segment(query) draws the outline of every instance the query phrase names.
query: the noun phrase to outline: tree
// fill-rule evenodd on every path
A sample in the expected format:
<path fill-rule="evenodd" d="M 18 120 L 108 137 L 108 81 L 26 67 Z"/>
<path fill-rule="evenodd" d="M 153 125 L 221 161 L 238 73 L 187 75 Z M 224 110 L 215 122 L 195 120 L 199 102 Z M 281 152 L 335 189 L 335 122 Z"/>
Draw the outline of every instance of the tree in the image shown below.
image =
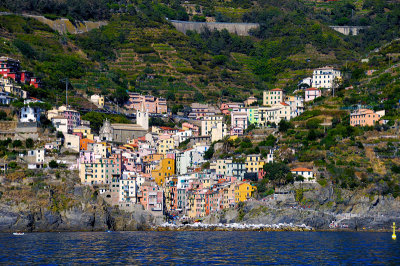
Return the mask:
<path fill-rule="evenodd" d="M 184 105 L 179 104 L 181 105 L 173 105 L 172 109 L 172 113 L 175 114 L 177 114 L 181 109 L 182 111 L 184 107 L 182 106 Z"/>
<path fill-rule="evenodd" d="M 258 146 L 267 146 L 271 147 L 275 146 L 275 144 L 277 140 L 276 136 L 275 138 L 271 133 L 264 141 L 260 142 Z"/>
<path fill-rule="evenodd" d="M 0 113 L 0 120 L 7 120 L 7 113 L 5 111 L 1 110 Z"/>
<path fill-rule="evenodd" d="M 17 163 L 14 161 L 13 161 L 9 163 L 8 166 L 13 169 L 15 169 L 17 167 Z"/>
<path fill-rule="evenodd" d="M 214 144 L 212 144 L 209 149 L 205 152 L 204 157 L 205 160 L 209 160 L 213 157 L 214 153 Z"/>
<path fill-rule="evenodd" d="M 114 93 L 113 96 L 116 100 L 118 104 L 122 106 L 126 102 L 128 101 L 129 97 L 128 93 L 127 93 L 126 89 L 122 88 L 123 87 L 118 87 Z"/>
<path fill-rule="evenodd" d="M 175 95 L 173 92 L 168 92 L 166 95 L 166 100 L 171 101 L 175 101 L 176 100 Z"/>
<path fill-rule="evenodd" d="M 287 182 L 287 177 L 290 172 L 290 171 L 289 167 L 285 164 L 281 163 L 268 163 L 264 165 L 263 169 L 265 173 L 264 178 L 275 183 L 282 184 Z"/>
<path fill-rule="evenodd" d="M 292 126 L 290 122 L 283 119 L 279 122 L 279 132 L 287 132 L 288 129 L 292 128 Z"/>
<path fill-rule="evenodd" d="M 198 91 L 196 91 L 194 96 L 194 100 L 197 102 L 203 102 L 205 99 L 204 95 L 200 92 Z"/>
<path fill-rule="evenodd" d="M 57 131 L 56 137 L 58 138 L 62 138 L 63 139 L 64 138 L 64 134 L 60 131 Z"/>
<path fill-rule="evenodd" d="M 55 160 L 51 160 L 49 163 L 49 167 L 53 169 L 56 168 L 58 168 L 59 165 L 58 164 Z"/>
<path fill-rule="evenodd" d="M 295 181 L 299 182 L 303 182 L 304 181 L 304 177 L 300 175 L 296 175 L 295 177 Z"/>
<path fill-rule="evenodd" d="M 22 141 L 20 140 L 15 140 L 12 142 L 12 146 L 15 147 L 21 147 L 22 145 Z"/>
<path fill-rule="evenodd" d="M 26 138 L 25 144 L 26 148 L 33 148 L 34 144 L 34 143 L 33 139 L 29 138 L 27 140 Z"/>

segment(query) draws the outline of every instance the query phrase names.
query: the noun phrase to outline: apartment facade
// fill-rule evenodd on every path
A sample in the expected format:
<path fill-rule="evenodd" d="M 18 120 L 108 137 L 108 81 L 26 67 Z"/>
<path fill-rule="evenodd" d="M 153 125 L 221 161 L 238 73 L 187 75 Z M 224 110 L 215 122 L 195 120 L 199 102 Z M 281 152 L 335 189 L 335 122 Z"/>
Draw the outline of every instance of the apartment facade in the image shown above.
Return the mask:
<path fill-rule="evenodd" d="M 284 96 L 283 90 L 278 88 L 276 88 L 268 91 L 264 91 L 263 94 L 263 105 L 266 106 L 273 106 L 278 104 L 284 101 L 283 94 Z"/>
<path fill-rule="evenodd" d="M 312 88 L 324 88 L 331 89 L 335 86 L 337 85 L 336 82 L 340 82 L 342 78 L 341 71 L 338 70 L 332 67 L 322 67 L 324 68 L 319 68 L 314 70 L 313 73 Z"/>

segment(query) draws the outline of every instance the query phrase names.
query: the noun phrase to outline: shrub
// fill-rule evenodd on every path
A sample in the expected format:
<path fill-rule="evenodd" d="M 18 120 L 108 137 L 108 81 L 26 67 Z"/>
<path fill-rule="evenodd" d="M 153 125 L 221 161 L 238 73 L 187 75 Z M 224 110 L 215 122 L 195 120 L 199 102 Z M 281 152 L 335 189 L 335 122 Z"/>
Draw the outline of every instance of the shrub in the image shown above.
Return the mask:
<path fill-rule="evenodd" d="M 58 168 L 59 165 L 58 164 L 55 160 L 53 160 L 49 162 L 49 167 L 53 169 L 56 168 Z"/>

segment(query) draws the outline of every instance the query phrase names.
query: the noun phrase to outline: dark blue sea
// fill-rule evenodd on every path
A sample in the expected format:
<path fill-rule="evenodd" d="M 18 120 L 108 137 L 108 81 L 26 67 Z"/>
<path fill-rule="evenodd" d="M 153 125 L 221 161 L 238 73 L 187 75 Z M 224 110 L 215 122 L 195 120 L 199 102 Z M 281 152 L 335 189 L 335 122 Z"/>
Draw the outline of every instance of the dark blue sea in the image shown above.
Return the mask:
<path fill-rule="evenodd" d="M 290 264 L 325 265 L 350 265 L 359 264 L 400 265 L 400 240 L 392 241 L 390 233 L 324 232 L 110 232 L 73 232 L 69 233 L 28 233 L 23 236 L 14 236 L 10 234 L 0 234 L 0 264 L 26 265 L 31 264 L 130 264 L 173 264 L 190 265 L 208 264 L 231 265 L 267 264 L 286 265 Z"/>

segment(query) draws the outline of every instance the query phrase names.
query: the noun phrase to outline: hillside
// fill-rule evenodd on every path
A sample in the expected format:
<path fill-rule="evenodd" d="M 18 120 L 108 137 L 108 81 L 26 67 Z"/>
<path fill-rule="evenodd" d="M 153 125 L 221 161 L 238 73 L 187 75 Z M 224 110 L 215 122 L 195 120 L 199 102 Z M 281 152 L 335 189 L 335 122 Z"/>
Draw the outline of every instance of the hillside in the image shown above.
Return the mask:
<path fill-rule="evenodd" d="M 96 19 L 109 18 L 109 24 L 100 29 L 76 36 L 60 35 L 38 22 L 25 18 L 10 16 L 2 16 L 2 38 L 9 42 L 8 46 L 3 45 L 0 52 L 5 55 L 16 57 L 22 61 L 24 67 L 34 71 L 44 78 L 45 93 L 36 92 L 35 96 L 56 98 L 55 94 L 60 94 L 64 86 L 59 80 L 68 77 L 81 95 L 100 92 L 112 98 L 124 98 L 121 91 L 125 89 L 164 96 L 171 102 L 207 101 L 214 102 L 222 96 L 230 100 L 241 100 L 252 94 L 260 96 L 261 91 L 267 88 L 280 87 L 293 91 L 299 81 L 310 74 L 312 68 L 330 64 L 341 66 L 347 61 L 357 60 L 363 50 L 355 44 L 364 36 L 346 37 L 330 29 L 326 18 L 321 19 L 305 4 L 297 1 L 295 5 L 285 2 L 279 4 L 280 8 L 274 7 L 274 1 L 258 2 L 249 6 L 239 1 L 234 3 L 220 2 L 193 2 L 194 12 L 190 5 L 182 4 L 179 8 L 172 3 L 142 2 L 136 5 L 124 5 L 117 3 L 107 6 L 109 15 L 105 16 L 90 15 L 80 16 L 76 14 L 70 18 Z M 197 20 L 192 16 L 196 9 L 204 15 L 218 21 L 219 14 L 241 13 L 237 18 L 226 21 L 258 22 L 262 26 L 249 37 L 239 37 L 224 31 L 218 32 L 189 33 L 185 35 L 176 31 L 165 18 Z M 7 3 L 2 7 L 13 12 L 24 11 L 40 14 L 47 14 L 39 8 L 29 7 L 35 11 L 21 7 L 16 4 L 11 8 Z M 41 45 L 41 38 L 48 45 Z M 62 15 L 56 10 L 54 16 Z M 120 88 L 120 93 L 116 93 L 116 88 Z M 58 89 L 48 94 L 54 88 Z"/>

